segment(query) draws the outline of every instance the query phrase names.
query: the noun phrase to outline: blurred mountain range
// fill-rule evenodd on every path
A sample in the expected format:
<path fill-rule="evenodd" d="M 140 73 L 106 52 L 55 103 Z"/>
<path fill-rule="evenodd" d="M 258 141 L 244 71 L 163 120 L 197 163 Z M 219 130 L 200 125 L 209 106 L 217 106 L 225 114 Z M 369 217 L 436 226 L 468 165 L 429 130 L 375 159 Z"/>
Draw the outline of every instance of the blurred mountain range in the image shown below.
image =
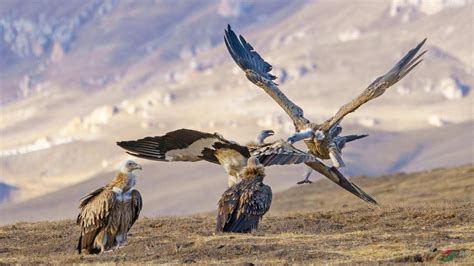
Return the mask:
<path fill-rule="evenodd" d="M 221 133 L 227 138 L 244 143 L 254 139 L 260 129 L 277 130 L 277 137 L 285 138 L 293 132 L 292 124 L 281 109 L 260 89 L 247 81 L 230 57 L 223 43 L 223 31 L 228 24 L 245 37 L 273 67 L 281 89 L 304 110 L 313 121 L 322 121 L 335 113 L 340 106 L 353 98 L 375 78 L 384 73 L 409 49 L 427 36 L 425 61 L 381 98 L 367 104 L 344 120 L 345 133 L 370 133 L 370 137 L 348 147 L 344 155 L 348 162 L 347 175 L 376 175 L 404 171 L 414 171 L 474 162 L 473 75 L 474 60 L 473 1 L 466 0 L 318 1 L 182 1 L 160 0 L 136 1 L 106 0 L 102 1 L 60 0 L 17 1 L 3 0 L 0 5 L 0 201 L 10 209 L 25 200 L 48 197 L 48 193 L 92 190 L 94 185 L 106 183 L 127 156 L 115 145 L 115 141 L 162 134 L 179 127 Z M 196 202 L 204 193 L 207 198 L 200 203 L 200 210 L 213 209 L 215 200 L 225 187 L 225 173 L 219 168 L 200 163 L 179 165 L 140 161 L 151 170 L 143 172 L 155 178 L 146 185 L 153 187 L 144 197 L 153 197 L 153 193 L 167 193 L 173 200 L 162 214 L 193 214 L 192 206 L 178 208 L 191 198 Z M 286 189 L 300 179 L 302 167 L 288 167 L 284 171 L 270 170 L 275 176 L 271 184 L 278 189 Z"/>

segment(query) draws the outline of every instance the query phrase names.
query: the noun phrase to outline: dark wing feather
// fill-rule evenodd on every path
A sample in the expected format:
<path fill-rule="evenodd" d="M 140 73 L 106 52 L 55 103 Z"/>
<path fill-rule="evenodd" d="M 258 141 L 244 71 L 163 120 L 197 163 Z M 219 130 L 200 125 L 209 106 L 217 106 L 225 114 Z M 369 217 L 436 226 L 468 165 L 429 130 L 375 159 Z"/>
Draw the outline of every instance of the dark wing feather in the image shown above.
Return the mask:
<path fill-rule="evenodd" d="M 253 146 L 248 147 L 251 151 L 251 155 L 257 157 L 260 163 L 266 166 L 276 165 L 297 164 L 303 163 L 315 160 L 314 156 L 306 152 L 302 151 L 285 141 L 280 140 L 272 143 L 265 144 Z"/>
<path fill-rule="evenodd" d="M 280 91 L 278 87 L 273 81 L 277 77 L 269 73 L 272 69 L 272 66 L 264 60 L 242 36 L 238 37 L 228 24 L 228 28 L 225 31 L 224 41 L 230 54 L 239 67 L 245 72 L 246 76 L 251 82 L 265 90 L 285 111 L 293 121 L 298 130 L 309 122 L 304 116 L 302 109 L 291 101 Z"/>
<path fill-rule="evenodd" d="M 241 182 L 227 189 L 222 195 L 218 203 L 218 210 L 216 228 L 216 232 L 223 232 L 226 225 L 230 222 L 232 217 L 237 210 L 239 202 L 242 186 L 243 188 L 243 182 Z"/>
<path fill-rule="evenodd" d="M 306 162 L 306 164 L 313 169 L 322 174 L 326 177 L 340 186 L 366 202 L 376 205 L 378 205 L 377 201 L 372 197 L 356 185 L 348 180 L 337 168 L 333 167 L 329 167 L 320 161 L 316 160 L 311 162 Z"/>
<path fill-rule="evenodd" d="M 132 215 L 132 219 L 128 229 L 129 231 L 138 218 L 143 206 L 142 199 L 141 195 L 139 191 L 134 189 L 131 193 L 131 201 Z"/>
<path fill-rule="evenodd" d="M 116 144 L 126 150 L 128 154 L 145 159 L 161 161 L 195 161 L 204 160 L 218 164 L 219 162 L 214 153 L 219 149 L 224 148 L 234 149 L 248 158 L 249 154 L 248 149 L 233 142 L 227 140 L 218 134 L 212 134 L 189 129 L 180 129 L 167 133 L 163 136 L 149 137 L 133 141 L 121 141 Z"/>
<path fill-rule="evenodd" d="M 411 50 L 391 69 L 384 75 L 379 77 L 373 82 L 357 97 L 350 102 L 340 108 L 336 115 L 326 121 L 319 129 L 326 132 L 336 125 L 349 113 L 353 112 L 365 103 L 382 95 L 388 88 L 396 83 L 400 80 L 418 65 L 423 59 L 419 59 L 427 52 L 425 50 L 417 56 L 416 55 L 427 39 L 425 39 Z"/>

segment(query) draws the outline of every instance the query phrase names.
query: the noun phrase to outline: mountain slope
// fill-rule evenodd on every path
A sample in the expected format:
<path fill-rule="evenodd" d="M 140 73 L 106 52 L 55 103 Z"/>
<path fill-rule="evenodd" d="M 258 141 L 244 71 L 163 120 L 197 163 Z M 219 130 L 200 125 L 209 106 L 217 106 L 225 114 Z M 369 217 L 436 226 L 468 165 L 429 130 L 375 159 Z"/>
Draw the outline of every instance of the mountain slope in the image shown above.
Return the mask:
<path fill-rule="evenodd" d="M 77 255 L 75 248 L 79 230 L 72 220 L 55 222 L 19 223 L 0 227 L 0 263 L 123 263 L 242 263 L 315 263 L 392 263 L 453 261 L 459 263 L 470 263 L 474 258 L 474 195 L 473 164 L 462 167 L 429 171 L 412 174 L 401 174 L 376 178 L 359 178 L 355 180 L 375 193 L 381 203 L 378 209 L 364 204 L 354 203 L 354 197 L 348 194 L 335 196 L 341 190 L 324 181 L 288 190 L 274 195 L 275 200 L 268 215 L 264 217 L 258 232 L 249 235 L 229 234 L 213 234 L 214 222 L 213 215 L 181 217 L 141 218 L 133 228 L 127 244 L 120 250 L 96 256 Z M 156 207 L 145 204 L 144 210 Z"/>

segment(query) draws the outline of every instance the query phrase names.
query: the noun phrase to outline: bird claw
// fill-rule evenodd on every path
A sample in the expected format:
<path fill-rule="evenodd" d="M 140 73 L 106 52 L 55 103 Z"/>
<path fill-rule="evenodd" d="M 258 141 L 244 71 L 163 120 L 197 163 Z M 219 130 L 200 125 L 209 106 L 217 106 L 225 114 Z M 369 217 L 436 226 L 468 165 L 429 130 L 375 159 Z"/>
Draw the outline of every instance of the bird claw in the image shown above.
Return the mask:
<path fill-rule="evenodd" d="M 305 184 L 312 184 L 313 182 L 309 180 L 306 179 L 298 182 L 297 183 L 298 185 Z"/>

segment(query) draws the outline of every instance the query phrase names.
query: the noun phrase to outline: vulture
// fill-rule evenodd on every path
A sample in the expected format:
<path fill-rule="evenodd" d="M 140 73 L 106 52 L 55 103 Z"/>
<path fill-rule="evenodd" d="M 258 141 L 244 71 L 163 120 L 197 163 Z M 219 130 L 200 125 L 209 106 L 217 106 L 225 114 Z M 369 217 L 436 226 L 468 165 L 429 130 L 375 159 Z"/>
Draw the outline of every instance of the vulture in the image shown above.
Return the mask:
<path fill-rule="evenodd" d="M 272 198 L 272 192 L 271 187 L 262 183 L 265 176 L 264 166 L 260 164 L 257 158 L 253 156 L 248 159 L 247 165 L 241 172 L 242 181 L 226 190 L 221 197 L 218 204 L 218 210 L 216 228 L 216 232 L 226 232 L 247 233 L 257 229 L 259 223 L 263 216 L 270 209 Z"/>
<path fill-rule="evenodd" d="M 385 74 L 377 78 L 358 96 L 348 103 L 342 106 L 334 116 L 322 123 L 313 123 L 304 116 L 303 109 L 290 100 L 279 88 L 274 81 L 277 77 L 271 74 L 272 66 L 262 58 L 246 40 L 242 35 L 238 37 L 229 24 L 225 32 L 224 41 L 228 51 L 235 62 L 244 72 L 248 80 L 264 90 L 287 114 L 293 121 L 296 133 L 287 140 L 292 143 L 300 140 L 304 140 L 309 153 L 320 159 L 329 159 L 333 160 L 333 166 L 329 167 L 319 160 L 305 162 L 307 166 L 315 170 L 363 200 L 373 204 L 378 204 L 373 198 L 347 179 L 337 168 L 344 165 L 340 149 L 337 142 L 342 129 L 340 123 L 347 114 L 353 112 L 365 103 L 380 96 L 391 86 L 403 78 L 417 66 L 423 59 L 421 57 L 427 52 L 424 51 L 417 55 L 426 40 L 425 39 L 412 49 L 391 69 Z"/>
<path fill-rule="evenodd" d="M 138 190 L 133 189 L 136 182 L 136 176 L 132 171 L 143 168 L 133 161 L 127 160 L 113 181 L 83 197 L 80 204 L 80 212 L 77 218 L 77 224 L 81 227 L 81 232 L 78 243 L 77 249 L 79 253 L 96 254 L 109 250 L 119 248 L 125 244 L 128 232 L 138 218 L 140 212 L 142 208 L 142 198 Z"/>
<path fill-rule="evenodd" d="M 117 145 L 126 150 L 127 153 L 133 156 L 149 160 L 164 161 L 184 161 L 193 162 L 203 160 L 212 163 L 221 165 L 228 174 L 228 187 L 235 185 L 240 178 L 239 173 L 246 165 L 247 161 L 250 156 L 255 156 L 264 166 L 292 164 L 298 164 L 317 160 L 314 156 L 298 149 L 286 141 L 282 140 L 266 143 L 263 141 L 268 137 L 274 135 L 273 130 L 262 130 L 258 136 L 256 143 L 251 143 L 245 146 L 236 143 L 226 139 L 218 133 L 208 133 L 190 129 L 179 129 L 174 131 L 169 132 L 162 136 L 148 137 L 141 139 L 129 141 L 123 141 L 117 142 Z"/>

